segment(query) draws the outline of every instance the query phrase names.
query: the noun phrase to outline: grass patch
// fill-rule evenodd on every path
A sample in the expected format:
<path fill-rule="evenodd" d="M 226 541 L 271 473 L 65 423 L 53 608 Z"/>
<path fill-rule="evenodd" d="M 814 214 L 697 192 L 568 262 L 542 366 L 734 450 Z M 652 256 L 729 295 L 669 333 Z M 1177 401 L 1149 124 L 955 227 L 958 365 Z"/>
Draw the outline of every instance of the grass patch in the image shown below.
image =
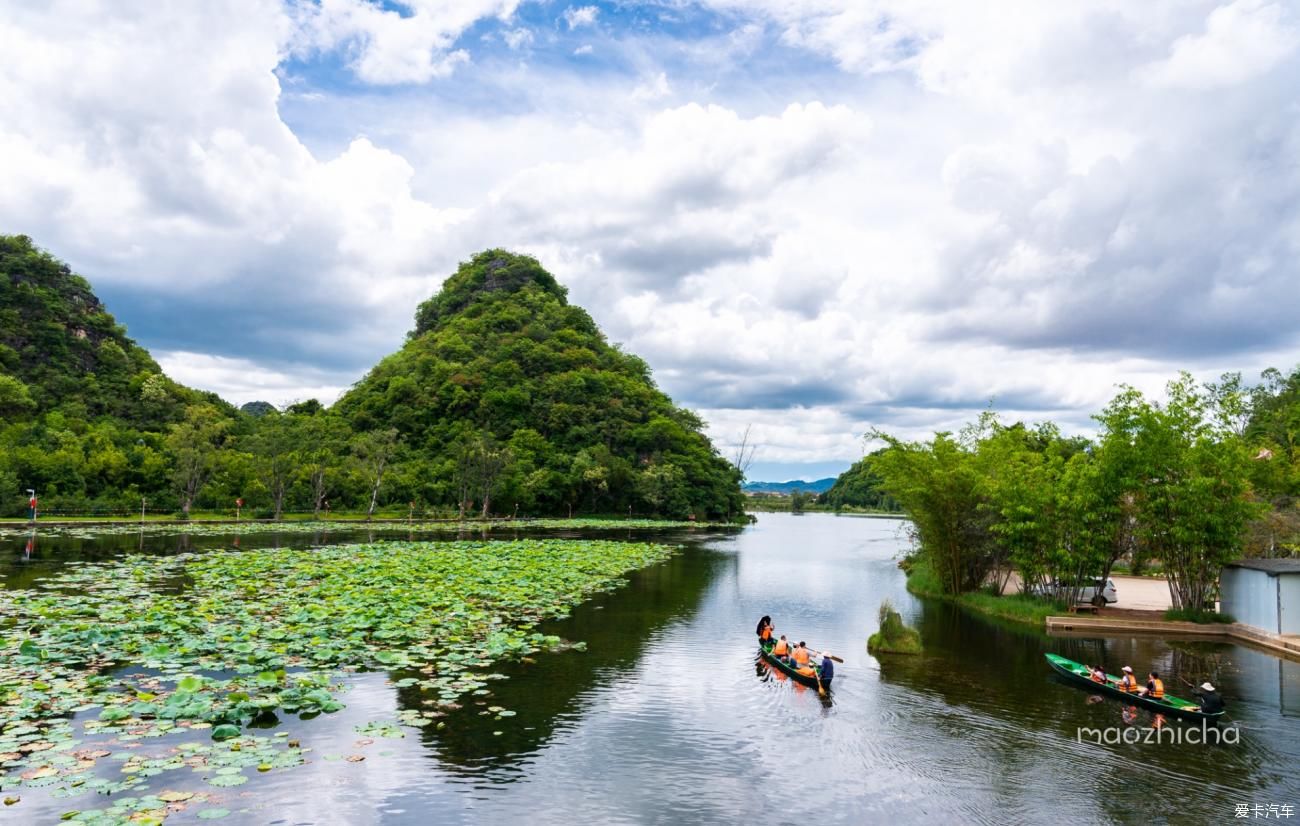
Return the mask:
<path fill-rule="evenodd" d="M 1169 608 L 1164 613 L 1164 619 L 1172 621 L 1183 621 L 1204 624 L 1216 623 L 1231 624 L 1236 622 L 1235 617 L 1229 614 L 1217 612 L 1205 609 L 1178 608 Z"/>
<path fill-rule="evenodd" d="M 887 599 L 882 601 L 879 610 L 879 630 L 868 638 L 867 645 L 868 652 L 874 655 L 883 653 L 912 655 L 922 653 L 922 647 L 919 633 L 914 629 L 906 626 L 890 601 Z"/>
<path fill-rule="evenodd" d="M 907 589 L 915 595 L 948 600 L 967 607 L 980 613 L 1010 621 L 1043 627 L 1046 617 L 1064 613 L 1066 609 L 1064 602 L 1046 599 L 1025 594 L 997 595 L 984 591 L 979 591 L 954 595 L 944 593 L 939 578 L 924 558 L 910 557 L 901 564 L 907 574 Z"/>

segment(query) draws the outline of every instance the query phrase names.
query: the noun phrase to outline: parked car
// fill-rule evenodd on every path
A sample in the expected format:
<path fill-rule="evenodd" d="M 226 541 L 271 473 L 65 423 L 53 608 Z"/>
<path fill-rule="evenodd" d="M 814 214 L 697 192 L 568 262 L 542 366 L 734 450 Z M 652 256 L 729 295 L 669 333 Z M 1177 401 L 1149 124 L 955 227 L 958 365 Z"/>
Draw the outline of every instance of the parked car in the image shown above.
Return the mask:
<path fill-rule="evenodd" d="M 1088 580 L 1084 583 L 1079 593 L 1078 601 L 1082 603 L 1090 603 L 1099 607 L 1117 602 L 1117 590 L 1113 580 L 1109 578 L 1096 577 Z M 1071 587 L 1074 583 L 1060 580 L 1054 580 L 1047 583 L 1037 583 L 1029 589 L 1029 593 L 1041 596 L 1052 597 L 1062 593 Z"/>

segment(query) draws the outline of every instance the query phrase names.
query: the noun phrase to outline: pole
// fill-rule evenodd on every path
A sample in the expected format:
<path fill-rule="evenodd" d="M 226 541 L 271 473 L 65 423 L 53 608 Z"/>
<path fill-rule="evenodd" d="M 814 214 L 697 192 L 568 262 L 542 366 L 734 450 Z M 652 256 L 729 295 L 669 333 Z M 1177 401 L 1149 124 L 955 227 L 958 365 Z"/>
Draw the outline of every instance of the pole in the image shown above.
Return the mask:
<path fill-rule="evenodd" d="M 143 527 L 145 521 L 146 505 L 146 501 L 145 497 L 142 497 L 141 502 L 141 523 Z"/>

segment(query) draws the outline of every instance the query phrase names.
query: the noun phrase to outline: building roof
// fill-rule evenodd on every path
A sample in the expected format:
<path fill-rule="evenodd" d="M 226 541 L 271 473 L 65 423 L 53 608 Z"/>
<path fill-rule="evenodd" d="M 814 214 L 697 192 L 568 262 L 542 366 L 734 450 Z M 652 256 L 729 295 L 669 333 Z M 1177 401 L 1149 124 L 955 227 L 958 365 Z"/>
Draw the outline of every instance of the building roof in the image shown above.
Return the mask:
<path fill-rule="evenodd" d="M 1300 559 L 1286 558 L 1273 558 L 1269 559 L 1242 559 L 1231 563 L 1226 567 L 1237 567 L 1264 571 L 1271 575 L 1300 573 Z"/>

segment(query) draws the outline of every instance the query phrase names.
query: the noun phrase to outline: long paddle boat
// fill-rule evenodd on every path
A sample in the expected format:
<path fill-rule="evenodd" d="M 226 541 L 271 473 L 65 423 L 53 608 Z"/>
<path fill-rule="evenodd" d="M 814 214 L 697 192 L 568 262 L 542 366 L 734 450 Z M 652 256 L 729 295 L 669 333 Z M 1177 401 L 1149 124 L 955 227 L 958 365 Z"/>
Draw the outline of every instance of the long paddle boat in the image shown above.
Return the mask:
<path fill-rule="evenodd" d="M 809 687 L 817 688 L 820 677 L 820 685 L 828 690 L 833 678 L 822 678 L 820 665 L 810 661 L 810 665 L 816 673 L 815 677 L 798 673 L 794 665 L 771 653 L 774 643 L 760 643 L 760 653 L 764 661 L 788 676 L 793 680 Z"/>
<path fill-rule="evenodd" d="M 1072 684 L 1101 694 L 1119 699 L 1126 703 L 1159 713 L 1190 720 L 1216 721 L 1223 715 L 1223 711 L 1211 713 L 1202 712 L 1198 704 L 1167 694 L 1162 701 L 1118 689 L 1119 679 L 1106 674 L 1106 682 L 1100 683 L 1092 680 L 1085 666 L 1069 659 L 1050 653 L 1044 656 L 1054 671 Z"/>

